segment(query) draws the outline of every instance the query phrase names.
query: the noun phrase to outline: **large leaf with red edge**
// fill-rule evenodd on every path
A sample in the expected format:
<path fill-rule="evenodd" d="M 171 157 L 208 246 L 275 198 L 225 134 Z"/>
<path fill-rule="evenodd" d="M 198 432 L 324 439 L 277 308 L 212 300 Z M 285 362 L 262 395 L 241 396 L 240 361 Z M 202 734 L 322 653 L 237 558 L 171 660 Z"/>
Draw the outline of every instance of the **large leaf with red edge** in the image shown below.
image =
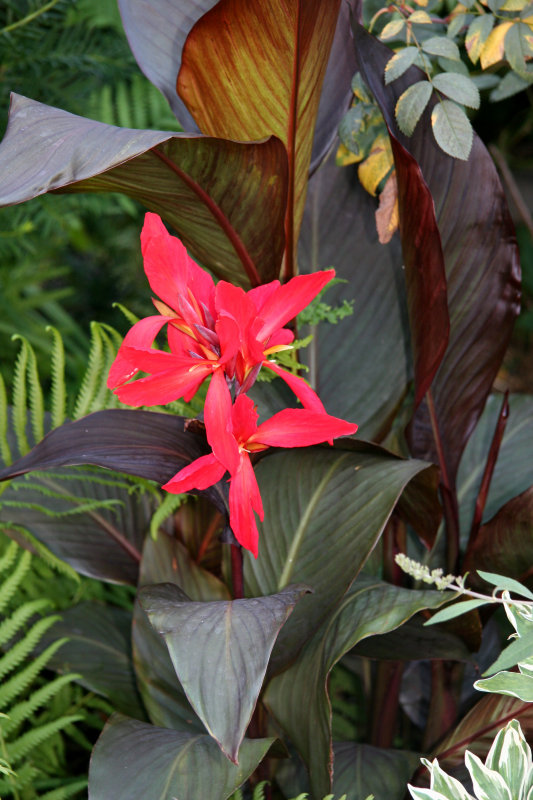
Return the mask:
<path fill-rule="evenodd" d="M 154 627 L 164 638 L 179 680 L 191 704 L 227 757 L 237 765 L 239 758 L 239 750 L 261 690 L 271 651 L 278 634 L 299 599 L 309 590 L 304 586 L 291 586 L 274 595 L 236 600 L 203 602 L 193 601 L 174 584 L 165 583 L 143 587 L 140 593 L 140 601 Z"/>
<path fill-rule="evenodd" d="M 241 749 L 241 760 L 239 765 L 232 764 L 222 753 L 213 739 L 207 735 L 185 733 L 157 727 L 116 714 L 110 719 L 95 746 L 91 759 L 89 774 L 89 800 L 147 800 L 152 797 L 162 800 L 226 800 L 249 776 L 266 755 L 274 739 L 245 740 Z"/>
<path fill-rule="evenodd" d="M 245 553 L 246 596 L 274 595 L 289 584 L 304 583 L 315 592 L 300 603 L 282 629 L 272 654 L 272 672 L 286 666 L 332 608 L 337 604 L 357 575 L 377 541 L 393 509 L 406 486 L 429 467 L 426 463 L 414 460 L 404 460 L 383 452 L 352 452 L 338 448 L 308 448 L 267 455 L 255 468 L 263 500 L 265 519 L 259 527 L 259 556 L 257 560 Z"/>
<path fill-rule="evenodd" d="M 0 205 L 15 204 L 52 190 L 73 191 L 119 191 L 139 201 L 174 227 L 193 256 L 219 276 L 244 285 L 266 282 L 278 276 L 284 245 L 284 219 L 288 183 L 287 158 L 284 146 L 274 137 L 259 143 L 230 142 L 210 137 L 123 129 L 86 119 L 13 94 L 7 132 L 0 146 L 0 168 L 3 178 L 0 193 Z"/>
<path fill-rule="evenodd" d="M 254 140 L 273 134 L 285 144 L 289 159 L 289 188 L 286 227 L 288 258 L 292 261 L 304 206 L 308 172 L 321 90 L 336 26 L 340 0 L 274 0 L 266 3 L 262 0 L 222 0 L 196 22 L 185 42 L 177 84 L 178 92 L 203 133 L 238 140 Z M 289 262 L 286 277 L 291 277 L 292 269 Z"/>
<path fill-rule="evenodd" d="M 327 686 L 330 671 L 340 658 L 361 640 L 396 629 L 421 609 L 440 607 L 448 599 L 440 592 L 429 590 L 421 591 L 404 589 L 361 575 L 339 604 L 331 613 L 304 647 L 294 665 L 270 682 L 265 695 L 265 702 L 298 749 L 309 770 L 312 791 L 318 798 L 331 791 L 332 759 L 331 709 Z M 410 657 L 416 659 L 418 654 L 412 651 Z"/>
<path fill-rule="evenodd" d="M 299 246 L 299 263 L 303 272 L 311 272 L 332 265 L 338 277 L 345 281 L 327 290 L 325 301 L 331 305 L 353 302 L 354 313 L 334 325 L 322 323 L 315 328 L 312 343 L 302 354 L 310 369 L 307 376 L 330 414 L 357 421 L 361 437 L 378 440 L 387 433 L 392 419 L 405 396 L 412 373 L 412 364 L 405 289 L 400 248 L 396 238 L 386 247 L 379 244 L 375 224 L 375 201 L 360 185 L 355 167 L 338 168 L 332 155 L 310 181 Z"/>
<path fill-rule="evenodd" d="M 464 446 L 480 415 L 507 345 L 519 304 L 520 272 L 514 231 L 500 182 L 491 159 L 480 139 L 476 135 L 468 162 L 455 160 L 442 152 L 429 132 L 429 108 L 410 139 L 402 135 L 395 122 L 394 109 L 399 95 L 411 84 L 420 79 L 421 72 L 413 66 L 404 76 L 385 87 L 382 78 L 391 51 L 358 26 L 355 35 L 357 52 L 360 68 L 384 115 L 392 135 L 416 160 L 433 198 L 445 262 L 450 320 L 449 344 L 432 386 L 438 425 L 445 449 L 444 454 L 449 478 L 452 486 Z M 412 452 L 418 457 L 436 461 L 437 455 L 426 402 L 415 413 L 410 436 Z M 417 313 L 422 315 L 425 309 L 419 308 Z"/>

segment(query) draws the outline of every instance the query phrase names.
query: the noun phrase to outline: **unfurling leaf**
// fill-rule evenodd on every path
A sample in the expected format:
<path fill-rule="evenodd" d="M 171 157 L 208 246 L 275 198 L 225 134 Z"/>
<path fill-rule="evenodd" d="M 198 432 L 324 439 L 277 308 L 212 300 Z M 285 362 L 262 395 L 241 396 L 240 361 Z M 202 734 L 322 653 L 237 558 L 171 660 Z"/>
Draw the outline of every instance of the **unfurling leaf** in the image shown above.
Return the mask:
<path fill-rule="evenodd" d="M 380 243 L 385 244 L 391 240 L 399 225 L 399 216 L 398 193 L 396 173 L 394 170 L 387 180 L 383 190 L 379 198 L 379 206 L 375 213 L 376 221 L 376 226 Z"/>
<path fill-rule="evenodd" d="M 414 46 L 409 46 L 394 54 L 385 67 L 385 84 L 387 85 L 402 75 L 414 62 L 418 54 L 418 48 Z"/>
<path fill-rule="evenodd" d="M 417 124 L 428 103 L 432 93 L 432 86 L 429 81 L 424 80 L 415 83 L 405 90 L 398 100 L 395 111 L 398 125 L 402 132 L 408 136 L 412 135 Z"/>
<path fill-rule="evenodd" d="M 422 43 L 422 49 L 428 54 L 445 57 L 453 60 L 460 61 L 460 55 L 458 46 L 452 41 L 450 39 L 443 36 L 433 36 Z"/>
<path fill-rule="evenodd" d="M 503 22 L 491 31 L 480 51 L 480 63 L 483 70 L 503 60 L 504 56 L 504 41 L 507 33 L 512 26 L 514 22 Z"/>
<path fill-rule="evenodd" d="M 475 64 L 478 60 L 484 45 L 494 25 L 495 17 L 491 14 L 483 14 L 472 21 L 469 27 L 465 40 L 466 49 L 471 61 Z"/>
<path fill-rule="evenodd" d="M 475 109 L 479 108 L 480 102 L 480 97 L 478 89 L 470 78 L 454 73 L 445 72 L 435 76 L 433 79 L 434 88 L 446 95 L 454 101 Z"/>
<path fill-rule="evenodd" d="M 464 111 L 453 102 L 445 100 L 435 105 L 431 115 L 431 119 L 434 136 L 441 149 L 450 156 L 464 160 L 468 160 L 473 140 L 473 130 L 470 122 Z"/>

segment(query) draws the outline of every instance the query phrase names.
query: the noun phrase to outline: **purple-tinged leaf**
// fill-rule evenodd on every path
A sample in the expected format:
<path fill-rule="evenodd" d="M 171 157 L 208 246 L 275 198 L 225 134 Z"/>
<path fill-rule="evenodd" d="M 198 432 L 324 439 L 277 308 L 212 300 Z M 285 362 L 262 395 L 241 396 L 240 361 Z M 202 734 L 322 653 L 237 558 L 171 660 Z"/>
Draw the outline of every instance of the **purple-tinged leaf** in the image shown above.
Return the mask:
<path fill-rule="evenodd" d="M 520 271 L 514 230 L 499 179 L 491 159 L 480 139 L 476 135 L 468 162 L 455 160 L 442 152 L 431 136 L 429 117 L 432 101 L 411 139 L 405 138 L 398 129 L 394 117 L 394 110 L 398 97 L 407 87 L 421 78 L 422 73 L 415 66 L 386 88 L 380 77 L 390 56 L 390 50 L 359 27 L 355 35 L 360 67 L 384 115 L 392 135 L 416 160 L 433 198 L 445 262 L 450 323 L 449 344 L 432 386 L 437 418 L 445 449 L 445 463 L 450 481 L 453 486 L 461 453 L 481 413 L 507 345 L 514 320 L 519 308 L 520 286 Z M 411 450 L 417 456 L 434 462 L 438 459 L 426 403 L 424 401 L 415 413 L 410 432 Z M 422 227 L 419 232 L 421 240 L 427 235 Z M 445 331 L 439 330 L 440 339 L 445 336 Z"/>
<path fill-rule="evenodd" d="M 334 36 L 341 0 L 269 0 L 222 0 L 195 23 L 185 43 L 177 85 L 179 93 L 203 133 L 236 140 L 255 140 L 271 135 L 277 136 L 286 146 L 289 164 L 288 194 L 287 199 L 285 278 L 294 275 L 294 259 L 305 199 L 314 132 L 322 85 Z"/>
<path fill-rule="evenodd" d="M 235 764 L 239 763 L 239 750 L 259 695 L 276 637 L 297 602 L 309 589 L 304 586 L 291 586 L 274 595 L 228 601 L 194 602 L 174 584 L 166 583 L 143 587 L 140 592 L 140 600 L 154 628 L 164 637 L 178 678 L 191 704 L 211 735 L 216 740 L 227 757 Z"/>
<path fill-rule="evenodd" d="M 176 79 L 181 63 L 181 54 L 188 34 L 199 18 L 216 4 L 219 0 L 118 0 L 119 7 L 125 32 L 130 46 L 139 66 L 148 79 L 162 92 L 185 131 L 198 133 L 199 129 L 176 91 Z"/>
<path fill-rule="evenodd" d="M 330 671 L 340 658 L 360 641 L 396 629 L 420 610 L 439 607 L 449 599 L 435 590 L 409 590 L 361 576 L 304 647 L 295 663 L 287 670 L 270 682 L 265 695 L 265 702 L 298 749 L 308 767 L 313 795 L 320 797 L 331 791 L 332 767 L 331 711 L 327 688 Z M 411 653 L 411 658 L 417 658 L 416 653 Z"/>
<path fill-rule="evenodd" d="M 69 422 L 53 430 L 27 454 L 9 466 L 0 471 L 0 481 L 10 479 L 35 470 L 47 470 L 58 467 L 90 464 L 164 483 L 187 464 L 206 453 L 208 448 L 201 436 L 184 429 L 185 418 L 148 411 L 111 409 L 97 412 L 74 422 Z M 214 487 L 205 492 L 220 510 L 225 511 L 225 503 L 222 491 Z"/>
<path fill-rule="evenodd" d="M 345 300 L 353 302 L 354 313 L 334 325 L 321 324 L 313 331 L 314 339 L 302 355 L 310 369 L 307 377 L 323 401 L 328 413 L 357 421 L 361 437 L 380 441 L 388 431 L 392 420 L 406 393 L 412 370 L 401 253 L 396 238 L 386 247 L 379 245 L 375 222 L 375 200 L 361 187 L 355 167 L 337 167 L 332 155 L 310 180 L 299 248 L 299 263 L 303 272 L 311 272 L 333 265 L 338 276 L 346 282 L 329 288 L 324 300 L 331 305 L 339 305 Z"/>
<path fill-rule="evenodd" d="M 346 794 L 349 800 L 368 797 L 371 793 L 376 800 L 403 800 L 406 792 L 406 784 L 419 762 L 419 753 L 374 747 L 369 745 L 350 742 L 336 742 L 334 748 L 334 769 L 333 790 L 336 797 Z"/>
<path fill-rule="evenodd" d="M 245 285 L 267 282 L 277 277 L 284 248 L 284 221 L 288 181 L 287 155 L 281 142 L 273 137 L 260 143 L 242 143 L 194 135 L 124 129 L 89 120 L 13 94 L 7 132 L 0 146 L 0 168 L 3 178 L 0 190 L 0 205 L 16 204 L 49 191 L 118 191 L 126 194 L 158 213 L 175 229 L 193 256 L 218 276 Z"/>
<path fill-rule="evenodd" d="M 186 733 L 157 727 L 117 714 L 111 717 L 95 746 L 91 759 L 89 774 L 89 800 L 145 800 L 156 798 L 163 800 L 226 800 L 250 775 L 266 755 L 275 739 L 245 740 L 241 748 L 241 760 L 238 766 L 231 763 L 222 753 L 214 740 L 207 735 Z"/>

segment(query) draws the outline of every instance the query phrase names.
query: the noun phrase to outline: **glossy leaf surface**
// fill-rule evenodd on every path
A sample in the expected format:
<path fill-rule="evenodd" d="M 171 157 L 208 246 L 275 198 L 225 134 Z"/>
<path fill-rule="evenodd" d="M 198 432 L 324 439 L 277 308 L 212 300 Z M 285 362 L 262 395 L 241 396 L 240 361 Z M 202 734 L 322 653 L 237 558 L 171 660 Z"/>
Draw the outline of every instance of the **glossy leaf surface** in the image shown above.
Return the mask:
<path fill-rule="evenodd" d="M 211 737 L 204 735 L 195 735 L 153 726 L 115 714 L 108 723 L 94 748 L 89 771 L 89 800 L 145 800 L 156 797 L 160 800 L 224 800 L 247 779 L 266 754 L 274 739 L 245 740 L 241 749 L 241 762 L 237 767 L 225 757 Z"/>
<path fill-rule="evenodd" d="M 274 671 L 291 660 L 304 642 L 316 629 L 319 623 L 339 601 L 355 578 L 376 542 L 400 495 L 408 483 L 428 467 L 425 463 L 412 460 L 407 461 L 382 454 L 359 453 L 327 448 L 307 448 L 303 451 L 280 452 L 264 458 L 255 468 L 264 504 L 265 520 L 259 527 L 259 558 L 255 560 L 245 555 L 246 594 L 253 597 L 277 593 L 290 584 L 303 583 L 315 592 L 300 603 L 281 631 L 273 653 Z"/>
<path fill-rule="evenodd" d="M 408 619 L 422 609 L 439 607 L 448 599 L 441 592 L 408 590 L 362 576 L 352 585 L 346 595 L 304 647 L 294 665 L 270 682 L 264 699 L 275 717 L 297 747 L 308 767 L 313 793 L 320 797 L 331 790 L 331 709 L 327 690 L 328 676 L 336 662 L 362 639 L 385 633 L 399 627 Z M 418 655 L 411 651 L 411 659 Z"/>
<path fill-rule="evenodd" d="M 261 143 L 239 143 L 199 136 L 124 129 L 86 119 L 14 94 L 6 134 L 0 146 L 0 166 L 3 176 L 0 205 L 15 204 L 52 190 L 75 191 L 119 191 L 137 200 L 174 227 L 193 256 L 217 275 L 244 285 L 275 279 L 278 275 L 284 244 L 284 219 L 288 179 L 286 151 L 275 137 Z"/>
<path fill-rule="evenodd" d="M 276 595 L 223 602 L 194 602 L 173 584 L 159 584 L 141 589 L 140 599 L 153 627 L 164 637 L 178 678 L 191 704 L 211 735 L 231 761 L 238 763 L 240 746 L 261 689 L 271 651 L 279 631 L 299 599 L 308 590 L 302 586 L 289 587 Z"/>
<path fill-rule="evenodd" d="M 182 61 L 177 84 L 178 91 L 203 134 L 238 140 L 255 140 L 274 134 L 285 144 L 289 160 L 289 188 L 286 229 L 290 251 L 294 250 L 303 210 L 314 131 L 321 90 L 335 31 L 341 0 L 272 0 L 267 4 L 259 0 L 222 0 L 197 22 L 189 34 L 182 53 Z"/>
<path fill-rule="evenodd" d="M 397 128 L 394 118 L 394 108 L 399 94 L 423 75 L 413 66 L 398 80 L 384 88 L 380 78 L 390 54 L 389 50 L 361 29 L 357 29 L 356 40 L 361 69 L 378 102 L 392 133 L 417 161 L 435 204 L 436 218 L 440 232 L 446 270 L 448 303 L 451 327 L 449 344 L 432 386 L 439 428 L 446 448 L 445 457 L 450 479 L 453 483 L 462 450 L 481 412 L 505 350 L 519 303 L 520 272 L 514 232 L 501 185 L 491 159 L 479 138 L 475 136 L 470 159 L 466 162 L 457 161 L 442 153 L 429 133 L 429 122 L 426 111 L 413 137 L 406 139 Z M 437 462 L 437 455 L 426 405 L 424 401 L 415 415 L 410 435 L 412 452 L 418 457 Z"/>

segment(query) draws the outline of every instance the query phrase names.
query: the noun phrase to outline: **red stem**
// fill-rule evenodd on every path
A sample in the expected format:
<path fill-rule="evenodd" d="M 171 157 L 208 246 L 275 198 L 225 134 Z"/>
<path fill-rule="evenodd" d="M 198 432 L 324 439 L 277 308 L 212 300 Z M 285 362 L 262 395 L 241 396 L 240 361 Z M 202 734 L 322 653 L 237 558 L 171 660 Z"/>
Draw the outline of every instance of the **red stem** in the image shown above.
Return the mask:
<path fill-rule="evenodd" d="M 228 238 L 235 250 L 251 283 L 252 287 L 261 285 L 261 279 L 257 271 L 256 267 L 247 250 L 244 244 L 224 213 L 211 197 L 201 188 L 199 184 L 186 173 L 177 166 L 174 162 L 158 149 L 154 148 L 150 151 L 168 166 L 197 196 L 201 201 L 209 210 Z"/>
<path fill-rule="evenodd" d="M 476 501 L 475 510 L 470 533 L 468 549 L 473 547 L 478 534 L 496 462 L 509 415 L 509 404 L 508 399 L 509 393 L 508 389 L 505 393 L 489 451 L 487 458 L 483 475 Z"/>
<path fill-rule="evenodd" d="M 232 583 L 232 587 L 233 599 L 242 599 L 244 596 L 243 560 L 242 548 L 241 545 L 237 545 L 231 544 L 231 561 Z"/>
<path fill-rule="evenodd" d="M 441 475 L 441 492 L 447 537 L 447 570 L 453 573 L 457 571 L 459 551 L 459 523 L 457 501 L 454 487 L 449 478 L 436 412 L 431 390 L 430 388 L 426 394 L 428 409 Z"/>

